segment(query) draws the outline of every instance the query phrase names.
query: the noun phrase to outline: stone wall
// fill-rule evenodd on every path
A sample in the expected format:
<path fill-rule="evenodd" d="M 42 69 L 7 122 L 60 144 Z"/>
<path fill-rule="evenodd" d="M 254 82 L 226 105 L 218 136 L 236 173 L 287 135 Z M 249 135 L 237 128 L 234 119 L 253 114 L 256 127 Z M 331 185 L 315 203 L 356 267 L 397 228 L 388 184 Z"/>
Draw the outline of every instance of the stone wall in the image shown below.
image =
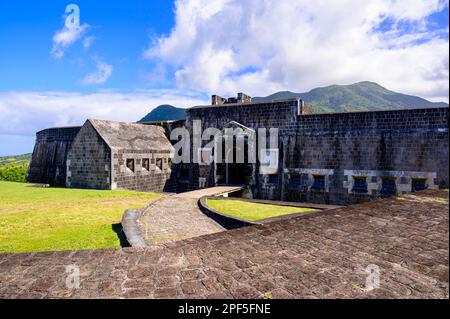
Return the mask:
<path fill-rule="evenodd" d="M 284 199 L 342 203 L 356 202 L 380 195 L 384 179 L 392 179 L 398 195 L 412 191 L 412 181 L 423 180 L 427 188 L 449 188 L 448 165 L 448 108 L 431 109 L 311 115 L 300 115 L 296 128 L 296 133 L 282 136 L 281 146 L 285 155 L 281 172 Z M 325 189 L 311 190 L 315 176 L 325 176 Z M 357 178 L 365 178 L 367 191 L 354 191 L 354 183 Z"/>
<path fill-rule="evenodd" d="M 75 139 L 70 149 L 67 161 L 67 177 L 66 186 L 71 188 L 94 189 L 111 189 L 111 152 L 108 146 L 99 135 L 90 122 L 86 122 Z"/>
<path fill-rule="evenodd" d="M 57 128 L 44 130 L 36 134 L 36 141 L 30 166 L 27 175 L 26 181 L 30 183 L 37 183 L 50 184 L 53 186 L 64 186 L 66 181 L 66 164 L 68 151 L 76 135 L 80 131 L 81 127 L 69 127 L 67 128 Z"/>
<path fill-rule="evenodd" d="M 167 185 L 171 175 L 171 164 L 170 160 L 171 156 L 170 152 L 165 152 L 145 150 L 121 150 L 117 151 L 113 151 L 113 156 L 112 189 L 125 189 L 141 191 L 156 192 L 168 191 Z M 126 164 L 127 160 L 134 160 L 134 171 L 128 168 Z M 148 170 L 143 164 L 143 160 L 149 160 L 149 165 Z"/>
<path fill-rule="evenodd" d="M 189 109 L 186 126 L 192 132 L 193 120 L 201 120 L 203 129 L 210 127 L 222 129 L 233 120 L 252 129 L 275 127 L 279 129 L 279 171 L 271 176 L 266 174 L 256 174 L 249 185 L 255 198 L 342 204 L 364 201 L 381 195 L 388 186 L 395 189 L 396 194 L 411 192 L 416 182 L 427 188 L 444 188 L 449 186 L 448 165 L 448 108 L 418 109 L 387 111 L 323 114 L 305 114 L 303 103 L 293 100 L 288 101 L 201 107 Z M 181 182 L 178 191 L 183 191 L 216 185 L 214 165 L 183 164 L 175 166 L 176 176 Z M 254 172 L 262 172 L 257 166 Z"/>
<path fill-rule="evenodd" d="M 297 118 L 301 109 L 301 101 L 297 100 L 287 100 L 276 102 L 261 102 L 249 104 L 237 104 L 212 106 L 187 109 L 187 117 L 186 126 L 190 129 L 193 120 L 202 120 L 203 127 L 215 127 L 220 129 L 232 121 L 238 122 L 246 126 L 254 129 L 275 127 L 281 130 L 287 130 L 291 127 L 294 131 L 297 122 Z"/>

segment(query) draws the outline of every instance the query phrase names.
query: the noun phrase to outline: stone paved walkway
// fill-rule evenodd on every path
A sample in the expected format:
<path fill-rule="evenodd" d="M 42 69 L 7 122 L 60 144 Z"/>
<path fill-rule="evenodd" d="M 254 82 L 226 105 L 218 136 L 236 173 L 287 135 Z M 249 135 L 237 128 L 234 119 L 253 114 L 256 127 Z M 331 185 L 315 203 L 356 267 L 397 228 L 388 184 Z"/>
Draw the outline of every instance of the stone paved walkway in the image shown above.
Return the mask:
<path fill-rule="evenodd" d="M 449 217 L 448 191 L 428 191 L 420 193 L 342 208 L 317 214 L 219 233 L 142 249 L 53 252 L 28 254 L 0 254 L 0 298 L 260 298 L 265 295 L 275 298 L 449 298 Z M 370 291 L 364 289 L 367 276 L 366 267 L 373 264 L 380 268 L 380 288 Z M 81 284 L 79 289 L 67 289 L 67 265 L 76 265 L 80 268 Z"/>
<path fill-rule="evenodd" d="M 215 187 L 212 188 L 185 193 L 177 195 L 168 195 L 157 201 L 147 208 L 139 222 L 146 241 L 150 244 L 156 244 L 165 242 L 176 241 L 209 234 L 225 231 L 223 227 L 202 213 L 198 206 L 198 201 L 201 197 L 220 194 L 232 191 L 241 188 L 231 187 Z"/>

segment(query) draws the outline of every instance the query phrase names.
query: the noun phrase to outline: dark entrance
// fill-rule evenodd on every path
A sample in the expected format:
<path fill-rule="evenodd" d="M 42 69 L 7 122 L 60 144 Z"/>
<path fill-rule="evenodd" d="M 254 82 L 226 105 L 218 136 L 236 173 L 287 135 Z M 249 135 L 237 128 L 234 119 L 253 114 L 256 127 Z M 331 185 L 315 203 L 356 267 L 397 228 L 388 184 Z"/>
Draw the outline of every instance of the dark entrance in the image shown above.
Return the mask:
<path fill-rule="evenodd" d="M 238 161 L 237 152 L 243 151 L 235 147 L 226 154 L 225 149 L 225 142 L 222 146 L 224 151 L 222 153 L 222 163 L 218 163 L 216 166 L 216 174 L 218 177 L 218 183 L 222 185 L 250 185 L 251 179 L 253 172 L 253 164 L 249 163 L 248 156 L 248 138 L 244 138 L 244 159 L 243 163 Z M 233 155 L 231 158 L 231 153 Z M 228 161 L 225 159 L 228 158 Z"/>
<path fill-rule="evenodd" d="M 242 185 L 246 184 L 246 177 L 248 172 L 247 165 L 245 164 L 240 164 L 234 163 L 232 164 L 227 164 L 227 173 L 228 179 L 227 184 L 234 185 Z"/>

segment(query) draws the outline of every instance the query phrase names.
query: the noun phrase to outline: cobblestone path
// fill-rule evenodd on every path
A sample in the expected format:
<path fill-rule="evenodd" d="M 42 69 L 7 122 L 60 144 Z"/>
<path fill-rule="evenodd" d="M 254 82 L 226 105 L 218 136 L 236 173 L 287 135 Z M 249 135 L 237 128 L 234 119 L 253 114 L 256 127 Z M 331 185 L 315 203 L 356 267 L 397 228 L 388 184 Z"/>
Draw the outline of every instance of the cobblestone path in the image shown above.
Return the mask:
<path fill-rule="evenodd" d="M 198 201 L 201 197 L 225 193 L 240 188 L 232 187 L 215 187 L 208 189 L 190 192 L 172 196 L 168 195 L 157 201 L 147 208 L 140 220 L 139 223 L 147 243 L 154 244 L 181 240 L 199 236 L 225 231 L 223 227 L 202 213 L 198 206 Z"/>
<path fill-rule="evenodd" d="M 448 191 L 427 191 L 398 198 L 391 198 L 267 224 L 244 228 L 141 249 L 130 249 L 58 252 L 23 254 L 0 254 L 0 298 L 261 298 L 265 297 L 280 298 L 449 298 L 449 214 Z M 371 290 L 366 289 L 367 269 L 368 265 L 376 265 L 380 272 L 379 288 Z M 68 277 L 66 271 L 69 264 L 80 268 L 80 289 L 69 289 L 66 285 Z"/>

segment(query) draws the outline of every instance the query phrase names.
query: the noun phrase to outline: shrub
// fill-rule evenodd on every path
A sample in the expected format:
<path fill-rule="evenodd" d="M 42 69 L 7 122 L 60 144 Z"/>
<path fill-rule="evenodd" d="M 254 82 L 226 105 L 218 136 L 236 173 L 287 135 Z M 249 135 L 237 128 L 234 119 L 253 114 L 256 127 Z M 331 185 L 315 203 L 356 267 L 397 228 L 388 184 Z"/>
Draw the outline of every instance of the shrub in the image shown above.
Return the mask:
<path fill-rule="evenodd" d="M 15 182 L 25 182 L 25 180 L 28 168 L 28 164 L 21 164 L 13 163 L 0 167 L 0 180 L 4 181 Z"/>

